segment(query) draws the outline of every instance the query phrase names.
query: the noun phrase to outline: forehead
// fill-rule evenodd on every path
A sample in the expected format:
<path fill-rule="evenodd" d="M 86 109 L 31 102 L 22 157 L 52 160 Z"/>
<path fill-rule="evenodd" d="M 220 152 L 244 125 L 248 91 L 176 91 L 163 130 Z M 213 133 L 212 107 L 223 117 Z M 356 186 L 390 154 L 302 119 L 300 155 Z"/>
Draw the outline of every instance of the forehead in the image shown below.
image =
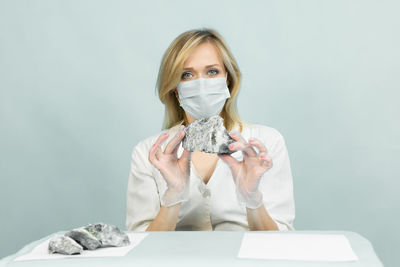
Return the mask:
<path fill-rule="evenodd" d="M 217 63 L 221 65 L 222 67 L 222 60 L 220 56 L 216 47 L 212 44 L 208 42 L 207 42 L 200 45 L 194 49 L 184 63 L 184 68 L 201 68 L 207 65 L 215 64 Z"/>

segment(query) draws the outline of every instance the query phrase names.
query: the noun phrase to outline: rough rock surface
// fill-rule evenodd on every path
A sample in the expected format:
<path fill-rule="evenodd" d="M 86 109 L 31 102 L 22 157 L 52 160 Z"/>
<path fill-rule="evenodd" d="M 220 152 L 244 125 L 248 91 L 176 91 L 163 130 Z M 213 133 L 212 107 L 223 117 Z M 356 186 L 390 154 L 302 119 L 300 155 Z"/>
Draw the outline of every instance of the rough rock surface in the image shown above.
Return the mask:
<path fill-rule="evenodd" d="M 82 246 L 77 243 L 76 241 L 69 237 L 60 235 L 56 235 L 49 241 L 48 252 L 51 253 L 57 253 L 69 255 L 78 254 L 80 254 L 83 250 Z"/>
<path fill-rule="evenodd" d="M 223 119 L 218 115 L 207 118 L 201 119 L 194 121 L 185 127 L 185 135 L 182 141 L 182 145 L 184 149 L 191 151 L 198 151 L 210 153 L 230 154 L 236 151 L 231 151 L 228 147 L 230 144 L 236 142 L 229 135 L 223 124 Z"/>
<path fill-rule="evenodd" d="M 67 232 L 62 236 L 57 235 L 50 240 L 48 248 L 49 253 L 58 253 L 71 255 L 74 254 L 79 254 L 85 249 L 94 250 L 101 247 L 115 247 L 126 246 L 130 244 L 129 236 L 118 228 L 116 226 L 103 223 L 98 223 L 94 224 L 90 224 L 85 227 L 80 227 Z"/>
<path fill-rule="evenodd" d="M 121 231 L 120 229 L 113 225 L 109 225 L 102 223 L 98 223 L 94 224 L 89 224 L 85 229 L 98 239 L 100 242 L 102 247 L 111 246 L 125 246 L 130 244 L 129 238 L 127 234 Z"/>
<path fill-rule="evenodd" d="M 67 236 L 75 240 L 76 241 L 85 248 L 91 250 L 101 247 L 101 242 L 92 234 L 83 227 L 79 227 L 81 228 L 74 229 L 64 234 Z"/>

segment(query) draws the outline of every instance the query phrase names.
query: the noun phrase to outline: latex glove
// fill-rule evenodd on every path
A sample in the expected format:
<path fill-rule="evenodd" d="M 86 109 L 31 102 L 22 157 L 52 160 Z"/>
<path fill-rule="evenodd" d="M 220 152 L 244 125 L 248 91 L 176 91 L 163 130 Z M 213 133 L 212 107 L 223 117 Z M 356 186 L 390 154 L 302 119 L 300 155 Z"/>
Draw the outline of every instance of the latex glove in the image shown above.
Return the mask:
<path fill-rule="evenodd" d="M 266 171 L 272 167 L 272 159 L 266 155 L 267 153 L 267 149 L 261 141 L 255 138 L 249 139 L 249 143 L 243 138 L 239 132 L 232 130 L 229 135 L 237 142 L 232 143 L 229 147 L 230 150 L 238 150 L 242 151 L 243 157 L 243 161 L 238 161 L 229 154 L 217 154 L 230 167 L 235 184 L 237 197 L 240 203 L 245 203 L 246 207 L 251 209 L 255 209 L 261 206 L 263 202 L 263 196 L 258 187 L 262 176 Z"/>
<path fill-rule="evenodd" d="M 164 152 L 162 152 L 161 147 L 162 143 L 168 138 L 168 132 L 160 135 L 152 147 L 149 152 L 149 161 L 159 170 L 166 182 L 168 188 L 162 197 L 161 202 L 161 206 L 172 206 L 188 200 L 189 196 L 190 174 L 191 151 L 184 150 L 180 158 L 177 157 L 177 151 L 182 140 L 185 134 L 183 125 L 181 125 L 177 133 L 166 146 Z"/>

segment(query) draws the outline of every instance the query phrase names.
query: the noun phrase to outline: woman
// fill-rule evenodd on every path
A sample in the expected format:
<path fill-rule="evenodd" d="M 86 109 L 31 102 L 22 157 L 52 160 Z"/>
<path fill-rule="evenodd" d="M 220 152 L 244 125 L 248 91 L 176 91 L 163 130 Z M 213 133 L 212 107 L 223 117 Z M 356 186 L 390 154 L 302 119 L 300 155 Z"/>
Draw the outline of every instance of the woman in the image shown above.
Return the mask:
<path fill-rule="evenodd" d="M 236 109 L 236 100 L 242 76 L 235 60 L 221 36 L 215 30 L 209 29 L 185 31 L 173 41 L 163 56 L 159 72 L 157 84 L 160 101 L 165 104 L 164 130 L 139 142 L 133 149 L 127 194 L 127 213 L 126 222 L 127 230 L 135 231 L 202 230 L 293 230 L 294 211 L 293 185 L 289 159 L 284 139 L 276 129 L 262 125 L 246 123 L 239 118 Z M 196 151 L 192 152 L 182 149 L 182 141 L 185 134 L 183 128 L 194 120 L 219 114 L 224 120 L 224 125 L 235 142 L 229 146 L 233 154 L 214 154 Z"/>

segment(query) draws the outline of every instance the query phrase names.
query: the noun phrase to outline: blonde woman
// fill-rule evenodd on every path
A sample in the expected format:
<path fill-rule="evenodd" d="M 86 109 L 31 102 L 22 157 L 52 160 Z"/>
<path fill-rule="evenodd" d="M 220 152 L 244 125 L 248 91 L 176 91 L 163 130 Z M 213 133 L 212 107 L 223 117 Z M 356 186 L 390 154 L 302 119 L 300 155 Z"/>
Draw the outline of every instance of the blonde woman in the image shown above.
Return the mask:
<path fill-rule="evenodd" d="M 126 226 L 129 231 L 210 230 L 293 230 L 293 222 L 295 214 L 292 177 L 289 158 L 283 137 L 276 129 L 263 125 L 246 123 L 238 116 L 236 102 L 241 80 L 241 74 L 234 58 L 220 34 L 212 29 L 201 29 L 184 32 L 173 41 L 163 56 L 158 76 L 157 85 L 160 100 L 165 106 L 165 113 L 163 131 L 140 142 L 133 148 L 127 194 L 127 209 Z M 183 127 L 197 119 L 218 115 L 224 119 L 224 125 L 235 142 L 229 146 L 233 154 L 214 154 L 196 151 L 192 152 L 183 149 L 181 142 L 185 134 Z"/>

